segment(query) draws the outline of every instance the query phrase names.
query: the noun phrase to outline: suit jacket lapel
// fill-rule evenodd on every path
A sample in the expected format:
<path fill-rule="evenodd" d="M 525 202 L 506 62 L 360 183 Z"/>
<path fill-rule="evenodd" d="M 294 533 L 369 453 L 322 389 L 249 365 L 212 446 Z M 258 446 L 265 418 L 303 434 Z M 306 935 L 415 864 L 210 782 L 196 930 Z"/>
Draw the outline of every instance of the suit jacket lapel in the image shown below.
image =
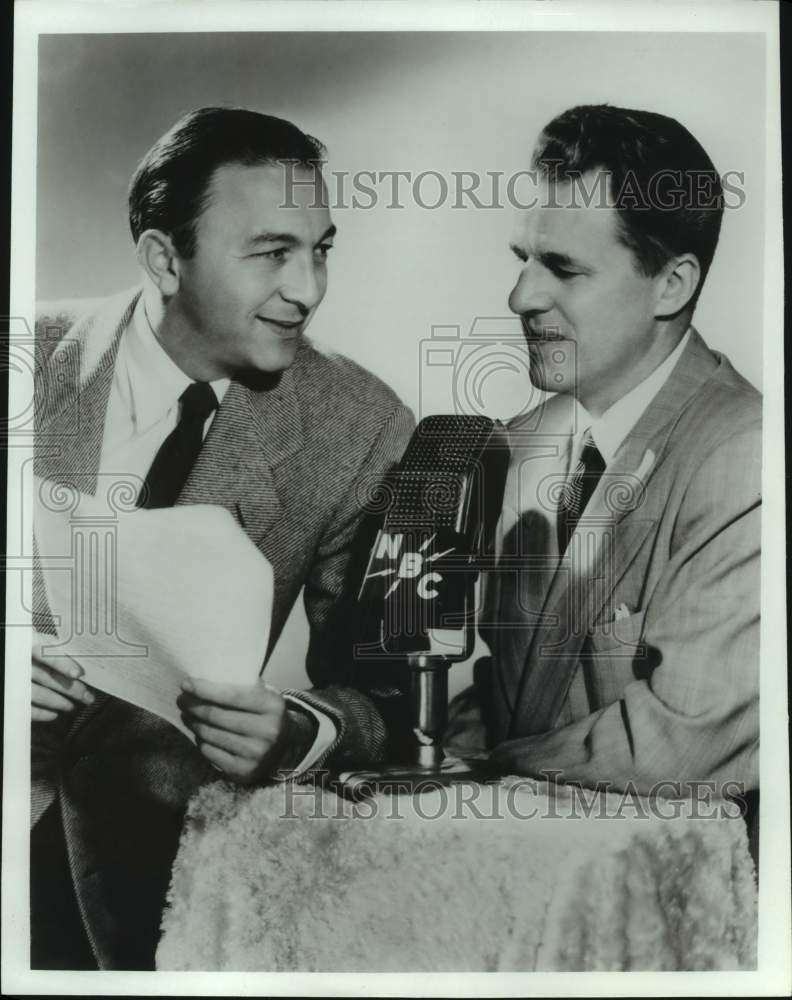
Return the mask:
<path fill-rule="evenodd" d="M 650 530 L 662 514 L 666 493 L 650 495 L 646 487 L 664 461 L 668 439 L 678 418 L 718 362 L 694 330 L 689 343 L 670 376 L 626 438 L 597 487 L 560 562 L 543 606 L 542 619 L 547 625 L 533 629 L 510 728 L 511 737 L 545 732 L 554 725 L 575 671 L 585 637 L 607 603 L 616 586 L 639 553 Z"/>
<path fill-rule="evenodd" d="M 140 294 L 127 292 L 108 301 L 100 312 L 77 322 L 62 339 L 35 380 L 35 410 L 36 434 L 35 471 L 39 477 L 67 480 L 82 492 L 95 493 L 105 418 L 115 363 L 121 336 L 129 322 Z"/>
<path fill-rule="evenodd" d="M 263 380 L 257 385 L 233 381 L 224 398 L 195 465 L 177 503 L 211 503 L 225 506 L 239 521 L 256 545 L 282 514 L 282 506 L 278 496 L 273 471 L 279 464 L 303 446 L 303 431 L 293 369 L 289 368 L 275 378 Z"/>
<path fill-rule="evenodd" d="M 492 652 L 503 701 L 512 708 L 533 631 L 542 620 L 542 609 L 558 563 L 558 554 L 554 496 L 556 484 L 563 482 L 567 468 L 574 403 L 569 397 L 555 396 L 544 405 L 538 419 L 516 421 L 509 427 L 511 458 L 503 512 L 499 528 L 497 569 L 488 575 L 485 587 L 484 625 L 480 629 Z"/>

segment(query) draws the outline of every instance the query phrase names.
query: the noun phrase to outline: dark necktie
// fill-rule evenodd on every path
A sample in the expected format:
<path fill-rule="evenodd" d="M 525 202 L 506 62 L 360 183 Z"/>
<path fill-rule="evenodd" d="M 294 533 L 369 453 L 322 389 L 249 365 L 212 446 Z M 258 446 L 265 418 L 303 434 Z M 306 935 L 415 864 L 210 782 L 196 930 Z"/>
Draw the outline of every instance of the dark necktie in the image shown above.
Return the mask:
<path fill-rule="evenodd" d="M 193 382 L 180 397 L 180 414 L 178 424 L 162 444 L 152 463 L 136 505 L 147 508 L 158 508 L 172 506 L 183 488 L 200 451 L 203 441 L 203 429 L 206 419 L 220 405 L 210 383 Z"/>
<path fill-rule="evenodd" d="M 566 549 L 577 524 L 590 499 L 605 468 L 605 463 L 589 430 L 585 436 L 581 453 L 575 468 L 564 484 L 559 503 L 557 519 L 559 551 L 563 554 Z"/>

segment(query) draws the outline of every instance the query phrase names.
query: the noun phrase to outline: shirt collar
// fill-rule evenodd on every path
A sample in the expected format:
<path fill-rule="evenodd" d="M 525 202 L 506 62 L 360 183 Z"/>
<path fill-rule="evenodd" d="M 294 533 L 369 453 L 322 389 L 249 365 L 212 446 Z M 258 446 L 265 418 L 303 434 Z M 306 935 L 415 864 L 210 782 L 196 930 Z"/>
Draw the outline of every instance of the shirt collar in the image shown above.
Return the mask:
<path fill-rule="evenodd" d="M 689 326 L 679 344 L 655 370 L 629 392 L 615 403 L 597 419 L 593 419 L 582 405 L 578 403 L 578 424 L 581 438 L 589 429 L 594 441 L 607 466 L 611 463 L 622 443 L 667 380 L 689 341 L 691 328 Z"/>
<path fill-rule="evenodd" d="M 162 418 L 176 406 L 181 395 L 193 380 L 171 359 L 156 337 L 146 314 L 142 295 L 136 305 L 130 325 L 123 339 L 124 355 L 132 413 L 138 432 L 142 432 Z M 224 378 L 210 382 L 220 404 L 230 384 L 230 379 Z"/>

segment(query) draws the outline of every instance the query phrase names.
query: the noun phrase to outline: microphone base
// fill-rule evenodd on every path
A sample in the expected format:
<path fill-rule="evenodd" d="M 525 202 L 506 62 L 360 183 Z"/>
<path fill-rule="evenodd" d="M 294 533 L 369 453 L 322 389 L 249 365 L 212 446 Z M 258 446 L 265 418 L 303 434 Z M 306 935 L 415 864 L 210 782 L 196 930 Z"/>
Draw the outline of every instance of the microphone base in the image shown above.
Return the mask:
<path fill-rule="evenodd" d="M 367 798 L 377 793 L 414 795 L 455 784 L 477 784 L 497 782 L 503 774 L 486 760 L 474 759 L 464 760 L 451 756 L 446 756 L 439 764 L 427 766 L 409 763 L 385 766 L 375 769 L 341 772 L 332 776 L 331 787 L 335 792 L 348 798 L 357 799 Z"/>

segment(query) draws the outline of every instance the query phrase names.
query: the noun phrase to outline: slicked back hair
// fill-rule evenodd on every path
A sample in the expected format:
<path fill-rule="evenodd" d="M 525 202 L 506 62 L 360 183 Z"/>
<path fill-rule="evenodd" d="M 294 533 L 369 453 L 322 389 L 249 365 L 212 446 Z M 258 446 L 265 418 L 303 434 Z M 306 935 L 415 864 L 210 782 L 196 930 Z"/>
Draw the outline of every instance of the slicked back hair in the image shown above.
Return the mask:
<path fill-rule="evenodd" d="M 688 307 L 694 307 L 711 264 L 718 241 L 723 213 L 723 191 L 721 180 L 709 156 L 692 134 L 673 118 L 651 112 L 621 108 L 605 104 L 575 106 L 553 119 L 542 131 L 532 157 L 532 167 L 550 181 L 573 181 L 590 172 L 606 172 L 609 192 L 618 213 L 621 242 L 631 250 L 640 273 L 655 276 L 672 257 L 684 253 L 696 254 L 702 274 Z"/>
<path fill-rule="evenodd" d="M 177 251 L 183 257 L 191 257 L 195 253 L 197 221 L 206 205 L 212 179 L 217 169 L 228 164 L 252 166 L 283 161 L 319 169 L 327 152 L 322 144 L 289 121 L 243 108 L 221 107 L 204 107 L 185 114 L 151 147 L 137 167 L 130 183 L 128 197 L 130 229 L 135 243 L 146 229 L 157 229 L 169 234 Z"/>

